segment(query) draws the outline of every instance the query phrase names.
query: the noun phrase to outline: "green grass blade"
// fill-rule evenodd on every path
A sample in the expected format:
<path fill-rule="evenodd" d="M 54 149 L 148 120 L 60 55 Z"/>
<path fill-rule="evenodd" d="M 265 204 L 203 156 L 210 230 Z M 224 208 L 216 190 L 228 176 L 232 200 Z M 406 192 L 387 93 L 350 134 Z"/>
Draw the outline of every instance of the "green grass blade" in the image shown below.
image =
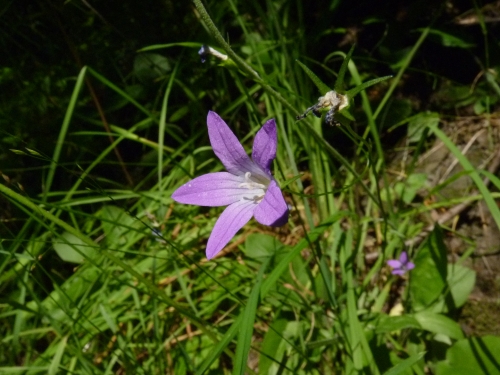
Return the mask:
<path fill-rule="evenodd" d="M 392 75 L 388 76 L 380 77 L 379 78 L 373 79 L 363 83 L 347 91 L 346 94 L 348 97 L 350 99 L 366 88 L 371 86 L 382 81 L 392 78 Z"/>
<path fill-rule="evenodd" d="M 401 67 L 395 77 L 386 93 L 373 114 L 373 121 L 378 117 L 400 81 L 404 73 L 409 66 L 413 59 L 416 53 L 429 33 L 430 27 L 426 27 L 422 32 L 419 38 L 415 44 L 406 57 Z M 366 94 L 362 94 L 363 96 L 363 101 L 368 101 Z"/>
<path fill-rule="evenodd" d="M 50 165 L 43 193 L 42 201 L 46 203 L 47 195 L 50 191 L 54 177 L 56 168 L 58 164 L 62 148 L 69 126 L 72 117 L 75 109 L 79 94 L 85 81 L 85 76 L 87 71 L 87 67 L 83 67 L 79 74 L 65 114 L 62 126 L 60 130 Z"/>
<path fill-rule="evenodd" d="M 165 92 L 161 109 L 159 125 L 158 134 L 158 149 L 162 150 L 164 146 L 165 130 L 166 126 L 167 110 L 169 98 L 172 88 L 178 69 L 180 63 L 176 63 L 175 67 L 170 76 Z M 160 150 L 158 153 L 158 163 L 157 167 L 158 179 L 159 183 L 162 179 L 163 165 L 163 154 Z M 162 194 L 163 189 L 161 184 L 158 185 L 160 194 Z"/>
<path fill-rule="evenodd" d="M 48 375 L 56 375 L 59 371 L 59 365 L 60 367 L 62 357 L 66 348 L 68 337 L 69 336 L 65 336 L 60 342 L 58 345 L 56 352 L 53 358 L 52 359 L 50 366 L 48 370 Z"/>
<path fill-rule="evenodd" d="M 172 43 L 153 45 L 142 48 L 136 51 L 139 52 L 144 52 L 167 48 L 180 46 L 181 47 L 195 48 L 199 48 L 204 44 L 197 42 L 180 42 L 176 43 Z"/>
<path fill-rule="evenodd" d="M 259 300 L 260 290 L 264 273 L 269 263 L 269 259 L 262 264 L 256 279 L 255 285 L 252 289 L 245 308 L 240 328 L 234 362 L 233 375 L 244 375 L 246 371 L 246 367 L 252 339 L 254 324 Z"/>
<path fill-rule="evenodd" d="M 91 68 L 88 68 L 88 72 L 102 83 L 117 93 L 125 99 L 135 106 L 148 117 L 152 117 L 150 111 L 148 110 L 128 94 L 128 93 L 121 89 L 106 78 L 95 71 Z"/>
<path fill-rule="evenodd" d="M 351 48 L 345 57 L 343 61 L 337 77 L 337 79 L 334 87 L 336 92 L 341 93 L 345 92 L 344 85 L 344 79 L 347 68 L 353 52 L 355 45 L 352 45 Z"/>
<path fill-rule="evenodd" d="M 454 143 L 434 124 L 430 124 L 428 125 L 431 130 L 446 146 L 457 159 L 464 169 L 464 171 L 468 172 L 470 177 L 476 185 L 479 191 L 482 195 L 487 206 L 494 219 L 499 229 L 500 227 L 500 210 L 492 194 L 484 183 L 475 167 L 470 162 L 462 153 Z"/>

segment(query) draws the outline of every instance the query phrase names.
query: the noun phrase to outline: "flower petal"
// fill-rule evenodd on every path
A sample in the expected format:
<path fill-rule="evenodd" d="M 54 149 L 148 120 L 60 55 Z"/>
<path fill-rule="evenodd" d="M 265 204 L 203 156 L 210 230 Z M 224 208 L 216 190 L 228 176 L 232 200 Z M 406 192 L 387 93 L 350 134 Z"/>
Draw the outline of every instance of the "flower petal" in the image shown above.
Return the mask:
<path fill-rule="evenodd" d="M 263 126 L 257 133 L 254 140 L 253 146 L 252 157 L 253 161 L 263 169 L 269 174 L 271 165 L 276 156 L 277 144 L 277 132 L 275 120 L 271 119 L 266 122 Z"/>
<path fill-rule="evenodd" d="M 244 178 L 225 172 L 218 172 L 202 175 L 192 180 L 180 187 L 172 194 L 172 199 L 180 203 L 214 207 L 219 206 L 224 206 L 229 205 L 242 199 L 254 191 L 245 188 L 241 188 L 240 184 L 244 182 Z"/>
<path fill-rule="evenodd" d="M 254 202 L 246 201 L 241 201 L 229 205 L 223 212 L 217 221 L 208 240 L 206 251 L 206 255 L 208 259 L 212 258 L 223 249 L 226 245 L 243 226 L 252 218 L 254 210 L 256 206 Z"/>
<path fill-rule="evenodd" d="M 262 201 L 257 206 L 254 213 L 255 218 L 259 223 L 271 226 L 281 226 L 287 223 L 288 219 L 288 206 L 276 181 L 272 180 Z"/>
<path fill-rule="evenodd" d="M 405 270 L 398 269 L 394 270 L 391 272 L 393 275 L 397 275 L 402 276 L 406 273 L 406 270 Z"/>
<path fill-rule="evenodd" d="M 388 260 L 387 263 L 390 267 L 397 269 L 401 268 L 402 267 L 402 263 L 398 260 L 392 259 L 394 260 Z"/>
<path fill-rule="evenodd" d="M 412 262 L 408 262 L 406 265 L 406 269 L 409 271 L 415 268 L 415 264 Z"/>
<path fill-rule="evenodd" d="M 400 255 L 399 260 L 402 264 L 406 264 L 408 261 L 408 256 L 406 252 L 407 251 L 402 251 Z"/>
<path fill-rule="evenodd" d="M 235 175 L 241 176 L 250 171 L 253 174 L 262 175 L 263 171 L 249 158 L 240 142 L 231 130 L 218 114 L 210 110 L 207 117 L 207 123 L 210 141 L 214 152 L 225 167 L 228 172 Z"/>

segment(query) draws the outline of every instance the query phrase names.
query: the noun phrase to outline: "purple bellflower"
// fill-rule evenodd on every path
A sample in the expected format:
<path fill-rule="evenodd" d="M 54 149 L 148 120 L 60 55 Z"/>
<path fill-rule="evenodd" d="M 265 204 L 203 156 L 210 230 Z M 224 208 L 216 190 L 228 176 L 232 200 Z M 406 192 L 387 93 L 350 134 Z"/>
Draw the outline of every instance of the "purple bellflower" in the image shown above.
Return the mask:
<path fill-rule="evenodd" d="M 253 216 L 261 224 L 272 226 L 282 226 L 288 222 L 288 206 L 276 181 L 271 174 L 271 165 L 276 156 L 277 144 L 277 132 L 275 119 L 268 120 L 257 133 L 254 140 L 252 158 L 247 155 L 243 147 L 234 134 L 218 114 L 209 110 L 207 118 L 208 133 L 213 150 L 228 172 L 219 172 L 202 175 L 190 181 L 177 189 L 172 195 L 172 199 L 180 203 L 212 207 L 221 206 L 228 206 L 223 212 L 217 221 L 208 240 L 206 251 L 206 255 L 209 260 L 220 252 L 235 235 Z"/>
<path fill-rule="evenodd" d="M 400 255 L 399 260 L 394 259 L 386 261 L 388 265 L 393 268 L 392 272 L 391 273 L 395 275 L 403 276 L 406 272 L 412 270 L 415 266 L 414 262 L 409 261 L 406 251 L 403 251 Z"/>

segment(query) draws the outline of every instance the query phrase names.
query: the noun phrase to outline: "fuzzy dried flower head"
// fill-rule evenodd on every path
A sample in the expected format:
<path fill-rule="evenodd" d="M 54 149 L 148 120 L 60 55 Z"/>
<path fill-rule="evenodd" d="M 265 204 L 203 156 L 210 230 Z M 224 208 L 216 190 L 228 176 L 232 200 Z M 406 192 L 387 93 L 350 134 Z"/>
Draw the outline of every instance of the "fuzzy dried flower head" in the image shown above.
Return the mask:
<path fill-rule="evenodd" d="M 329 109 L 325 117 L 325 123 L 332 125 L 340 125 L 335 119 L 335 114 L 345 108 L 349 105 L 348 97 L 335 91 L 336 90 L 331 90 L 322 97 L 318 98 L 318 102 L 314 105 L 306 109 L 304 113 L 296 118 L 298 121 L 306 117 L 309 112 L 312 112 L 317 118 L 321 117 L 321 109 Z"/>

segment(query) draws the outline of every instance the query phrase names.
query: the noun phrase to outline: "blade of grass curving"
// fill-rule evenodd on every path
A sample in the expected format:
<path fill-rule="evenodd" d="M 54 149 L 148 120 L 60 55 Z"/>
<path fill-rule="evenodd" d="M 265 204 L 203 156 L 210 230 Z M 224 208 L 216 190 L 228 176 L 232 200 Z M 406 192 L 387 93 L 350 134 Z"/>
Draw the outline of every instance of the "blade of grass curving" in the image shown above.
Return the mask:
<path fill-rule="evenodd" d="M 347 91 L 346 94 L 348 97 L 350 99 L 366 88 L 371 86 L 382 81 L 389 79 L 393 77 L 392 75 L 388 75 L 390 76 L 386 76 L 373 79 L 363 83 Z"/>
<path fill-rule="evenodd" d="M 322 82 L 320 78 L 315 75 L 308 67 L 298 60 L 296 60 L 296 61 L 299 65 L 309 77 L 320 91 L 321 95 L 325 95 L 327 92 L 332 91 L 326 84 Z"/>
<path fill-rule="evenodd" d="M 27 317 L 26 311 L 18 310 L 16 313 L 13 330 L 13 345 L 19 348 L 20 343 L 19 336 L 20 338 L 20 333 L 24 327 L 26 320 L 26 315 Z M 28 276 L 30 272 L 28 267 L 27 267 L 21 271 L 24 273 L 22 277 L 23 282 L 19 282 L 19 294 L 17 303 L 20 305 L 26 305 L 26 296 L 28 280 L 29 276 Z"/>
<path fill-rule="evenodd" d="M 114 84 L 106 78 L 95 71 L 92 68 L 88 67 L 88 72 L 106 86 L 107 86 L 120 95 L 132 104 L 138 108 L 138 109 L 149 117 L 153 117 L 149 110 L 144 107 L 127 93 L 123 90 Z"/>
<path fill-rule="evenodd" d="M 69 126 L 72 117 L 74 112 L 79 94 L 85 81 L 85 76 L 87 71 L 87 67 L 83 67 L 78 75 L 77 80 L 66 111 L 56 144 L 45 183 L 42 198 L 42 202 L 46 202 L 48 193 L 50 190 L 54 177 L 56 168 L 58 164 L 62 148 Z"/>
<path fill-rule="evenodd" d="M 260 267 L 256 280 L 249 297 L 245 308 L 242 315 L 242 320 L 240 328 L 234 361 L 233 374 L 236 375 L 244 375 L 246 371 L 246 367 L 251 344 L 255 320 L 259 299 L 261 286 L 264 273 L 271 259 L 269 257 Z"/>
<path fill-rule="evenodd" d="M 358 312 L 355 293 L 353 268 L 355 259 L 352 253 L 352 249 L 354 249 L 353 236 L 351 229 L 346 234 L 346 241 L 340 252 L 340 261 L 341 267 L 344 267 L 344 272 L 346 285 L 347 303 L 347 317 L 349 325 L 350 338 L 349 343 L 351 347 L 353 364 L 355 369 L 361 371 L 366 364 L 371 368 L 371 373 L 377 375 L 379 371 L 374 360 L 373 355 L 358 317 Z"/>
<path fill-rule="evenodd" d="M 172 153 L 176 151 L 176 150 L 170 147 L 164 145 L 161 149 L 158 144 L 155 142 L 143 137 L 138 136 L 135 132 L 136 129 L 124 129 L 115 125 L 110 125 L 110 128 L 119 135 L 126 139 L 132 140 L 152 148 L 158 150 L 162 150 L 165 152 Z"/>
<path fill-rule="evenodd" d="M 347 68 L 353 52 L 355 45 L 353 44 L 345 57 L 343 61 L 336 80 L 334 87 L 335 91 L 339 93 L 344 93 L 345 90 L 343 85 L 344 83 L 344 79 Z"/>
<path fill-rule="evenodd" d="M 199 48 L 204 44 L 197 42 L 178 42 L 176 43 L 172 43 L 153 45 L 142 48 L 136 51 L 137 52 L 144 52 L 161 49 L 164 49 L 172 47 L 184 47 L 195 48 Z"/>
<path fill-rule="evenodd" d="M 450 151 L 454 155 L 476 185 L 493 217 L 499 229 L 500 227 L 500 210 L 496 203 L 496 202 L 489 190 L 482 180 L 477 170 L 450 139 L 434 124 L 428 124 L 428 126 L 431 130 L 445 145 Z"/>
<path fill-rule="evenodd" d="M 399 83 L 404 73 L 409 66 L 413 59 L 417 51 L 420 47 L 427 36 L 431 27 L 429 26 L 423 30 L 419 38 L 415 44 L 406 57 L 402 65 L 384 96 L 373 114 L 373 120 L 375 120 L 381 112 L 387 102 L 391 96 L 393 92 Z M 366 94 L 362 93 L 363 97 L 363 101 L 368 101 L 368 98 Z"/>
<path fill-rule="evenodd" d="M 369 126 L 366 129 L 362 138 L 366 139 L 370 131 L 371 132 L 376 148 L 378 159 L 375 163 L 370 163 L 374 176 L 379 176 L 379 173 L 385 164 L 385 153 L 382 146 L 378 129 L 376 123 L 376 118 L 373 114 L 370 102 L 365 91 L 361 91 L 362 101 L 362 106 L 367 118 Z M 357 85 L 362 85 L 361 79 L 356 66 L 352 60 L 348 67 L 353 78 Z M 375 191 L 377 198 L 375 202 L 379 207 L 382 212 L 382 217 L 386 218 L 383 206 L 379 203 L 381 200 L 380 189 L 377 181 L 375 184 Z M 387 208 L 390 218 L 392 218 L 394 211 L 391 196 L 386 200 L 387 204 Z M 382 179 L 384 184 L 384 188 L 389 192 L 389 183 L 386 173 L 382 173 Z M 362 150 L 363 143 L 360 143 L 357 151 L 358 155 Z"/>
<path fill-rule="evenodd" d="M 170 76 L 164 96 L 160 114 L 158 134 L 158 149 L 162 150 L 164 146 L 164 141 L 166 124 L 167 110 L 168 102 L 170 94 L 179 66 L 179 60 L 175 66 Z M 162 181 L 163 163 L 163 153 L 160 151 L 158 151 L 158 163 L 157 168 L 158 178 L 158 182 Z M 162 184 L 158 184 L 159 193 L 162 194 L 163 190 L 162 188 Z"/>

